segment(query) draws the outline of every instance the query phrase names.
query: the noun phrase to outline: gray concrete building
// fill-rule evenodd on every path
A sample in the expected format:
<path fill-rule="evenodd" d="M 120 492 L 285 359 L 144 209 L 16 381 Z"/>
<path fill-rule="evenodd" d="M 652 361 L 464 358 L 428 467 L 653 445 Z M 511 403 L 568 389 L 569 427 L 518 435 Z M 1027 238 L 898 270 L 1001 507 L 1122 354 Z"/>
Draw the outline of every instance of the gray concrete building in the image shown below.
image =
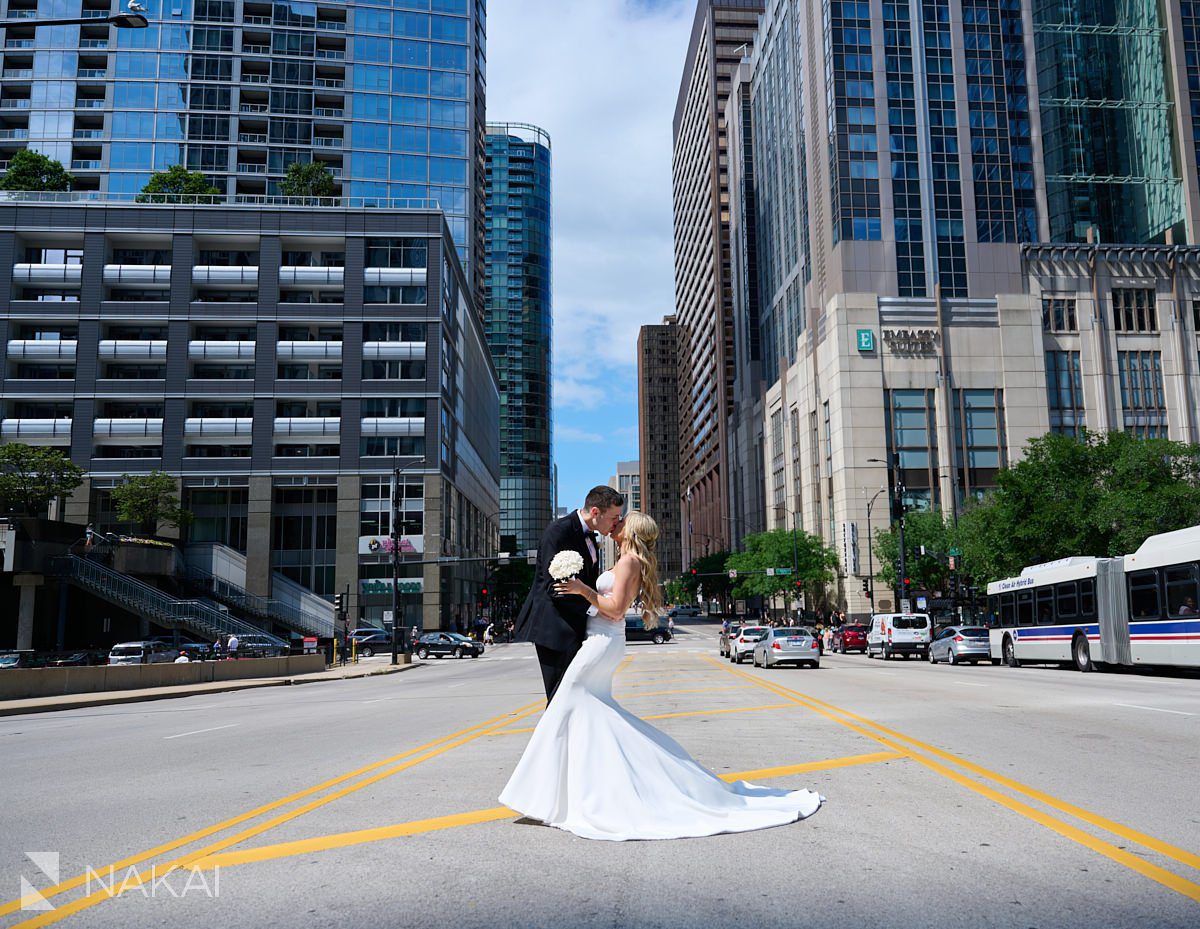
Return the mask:
<path fill-rule="evenodd" d="M 659 572 L 664 581 L 682 573 L 679 485 L 677 351 L 677 325 L 675 316 L 666 316 L 661 325 L 641 326 L 638 339 L 638 400 L 640 487 L 645 511 L 655 519 L 661 529 L 658 544 Z"/>
<path fill-rule="evenodd" d="M 3 440 L 58 447 L 86 471 L 87 479 L 60 516 L 101 530 L 120 528 L 110 491 L 126 475 L 161 470 L 177 478 L 183 505 L 196 516 L 181 541 L 189 553 L 199 548 L 237 562 L 247 592 L 267 598 L 286 588 L 327 599 L 348 590 L 350 625 L 381 622 L 392 598 L 390 542 L 393 470 L 399 468 L 404 623 L 444 629 L 469 618 L 487 571 L 479 559 L 495 554 L 498 537 L 498 386 L 480 321 L 445 218 L 437 209 L 318 208 L 284 200 L 272 205 L 142 203 L 117 195 L 9 195 L 0 206 L 0 430 Z"/>

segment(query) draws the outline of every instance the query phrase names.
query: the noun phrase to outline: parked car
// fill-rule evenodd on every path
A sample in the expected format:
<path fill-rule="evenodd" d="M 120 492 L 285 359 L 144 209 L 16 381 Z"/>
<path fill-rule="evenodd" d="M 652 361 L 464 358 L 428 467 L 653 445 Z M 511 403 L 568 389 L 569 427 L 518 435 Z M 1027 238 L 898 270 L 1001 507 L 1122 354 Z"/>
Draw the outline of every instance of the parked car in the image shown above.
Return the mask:
<path fill-rule="evenodd" d="M 748 625 L 741 627 L 736 637 L 731 634 L 730 639 L 730 649 L 729 660 L 740 665 L 747 657 L 751 657 L 755 645 L 769 629 L 765 626 L 752 626 Z"/>
<path fill-rule="evenodd" d="M 238 635 L 239 643 L 237 654 L 239 658 L 265 658 L 285 656 L 289 653 L 289 647 L 285 644 L 279 644 L 272 638 L 265 635 L 252 634 Z"/>
<path fill-rule="evenodd" d="M 700 617 L 704 614 L 698 607 L 686 605 L 677 606 L 668 611 L 671 616 L 675 618 L 686 617 Z"/>
<path fill-rule="evenodd" d="M 730 657 L 730 641 L 738 636 L 740 632 L 741 626 L 736 624 L 731 624 L 727 633 L 724 629 L 719 634 L 719 654 L 723 657 Z"/>
<path fill-rule="evenodd" d="M 924 658 L 928 657 L 930 642 L 930 622 L 928 614 L 918 613 L 911 614 L 887 613 L 872 615 L 872 622 L 867 635 L 867 656 L 888 659 L 897 654 L 907 657 L 914 654 Z"/>
<path fill-rule="evenodd" d="M 638 641 L 650 641 L 656 644 L 663 644 L 672 640 L 672 634 L 664 620 L 658 625 L 647 628 L 641 610 L 635 610 L 627 613 L 625 617 L 625 637 L 627 642 Z"/>
<path fill-rule="evenodd" d="M 33 650 L 14 650 L 0 653 L 0 670 L 5 669 L 26 668 L 39 666 Z"/>
<path fill-rule="evenodd" d="M 197 642 L 184 642 L 179 645 L 179 651 L 185 652 L 190 661 L 195 661 L 212 660 L 215 656 L 211 643 Z"/>
<path fill-rule="evenodd" d="M 980 626 L 951 626 L 942 630 L 931 642 L 928 655 L 930 663 L 936 663 L 943 660 L 952 665 L 962 662 L 976 663 L 991 660 L 989 630 Z"/>
<path fill-rule="evenodd" d="M 355 643 L 355 648 L 358 655 L 365 658 L 371 658 L 376 654 L 386 652 L 390 654 L 392 646 L 392 638 L 391 633 L 380 630 L 356 630 L 352 637 Z"/>
<path fill-rule="evenodd" d="M 850 651 L 867 652 L 867 638 L 868 626 L 861 624 L 849 623 L 837 627 L 833 630 L 831 642 L 831 650 L 835 653 L 845 654 Z"/>
<path fill-rule="evenodd" d="M 755 644 L 752 653 L 752 664 L 767 669 L 785 664 L 808 665 L 814 668 L 819 667 L 820 650 L 817 634 L 812 630 L 801 627 L 785 627 L 781 628 L 768 628 Z"/>
<path fill-rule="evenodd" d="M 132 665 L 173 662 L 179 651 L 168 643 L 158 640 L 143 640 L 115 644 L 110 650 L 108 657 L 108 665 Z"/>
<path fill-rule="evenodd" d="M 469 657 L 474 658 L 481 656 L 484 652 L 484 645 L 461 634 L 449 632 L 432 632 L 422 635 L 418 641 L 416 649 L 417 657 L 424 660 L 432 656 L 440 658 L 450 656 L 457 658 Z"/>
<path fill-rule="evenodd" d="M 351 638 L 358 638 L 364 636 L 378 634 L 388 632 L 387 630 L 376 627 L 358 627 L 350 632 Z"/>
<path fill-rule="evenodd" d="M 105 664 L 106 656 L 102 653 L 84 650 L 80 650 L 55 657 L 47 660 L 45 667 L 78 667 Z"/>

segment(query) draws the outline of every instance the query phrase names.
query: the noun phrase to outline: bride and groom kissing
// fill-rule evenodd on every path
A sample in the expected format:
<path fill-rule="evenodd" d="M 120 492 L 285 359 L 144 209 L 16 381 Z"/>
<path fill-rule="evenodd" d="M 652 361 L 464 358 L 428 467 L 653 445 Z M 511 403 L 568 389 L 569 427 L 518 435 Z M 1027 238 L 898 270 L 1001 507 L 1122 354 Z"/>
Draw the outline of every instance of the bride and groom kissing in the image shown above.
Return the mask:
<path fill-rule="evenodd" d="M 601 485 L 588 492 L 583 507 L 551 523 L 541 538 L 534 582 L 516 623 L 516 641 L 534 643 L 549 703 L 499 801 L 524 816 L 587 838 L 613 841 L 694 837 L 753 830 L 793 822 L 814 813 L 824 799 L 812 791 L 765 788 L 742 781 L 727 783 L 701 766 L 674 740 L 623 708 L 612 695 L 613 677 L 625 656 L 624 615 L 634 604 L 655 620 L 663 608 L 656 553 L 659 528 L 650 516 L 633 510 L 622 517 L 624 497 L 613 488 Z M 599 534 L 607 535 L 619 544 L 619 558 L 610 570 L 599 573 Z M 563 577 L 562 564 L 578 569 Z"/>

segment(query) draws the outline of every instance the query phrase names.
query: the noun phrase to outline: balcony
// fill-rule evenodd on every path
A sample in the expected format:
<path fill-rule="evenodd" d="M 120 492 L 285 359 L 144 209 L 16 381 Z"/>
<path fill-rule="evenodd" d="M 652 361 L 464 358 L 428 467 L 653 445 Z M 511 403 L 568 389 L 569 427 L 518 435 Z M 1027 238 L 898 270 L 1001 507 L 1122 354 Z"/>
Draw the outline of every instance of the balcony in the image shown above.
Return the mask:
<path fill-rule="evenodd" d="M 193 268 L 192 279 L 194 284 L 203 285 L 229 285 L 258 284 L 258 266 L 248 266 L 244 267 L 219 265 L 217 266 L 197 266 Z"/>
<path fill-rule="evenodd" d="M 31 107 L 31 98 L 5 98 L 0 100 L 0 109 L 25 109 Z"/>
<path fill-rule="evenodd" d="M 427 269 L 367 268 L 364 272 L 364 285 L 369 286 L 398 285 L 425 285 L 427 280 Z"/>
<path fill-rule="evenodd" d="M 113 340 L 100 340 L 98 348 L 98 357 L 105 360 L 138 361 L 148 360 L 157 361 L 165 361 L 167 353 L 167 340 Z"/>
<path fill-rule="evenodd" d="M 316 107 L 313 111 L 315 117 L 332 118 L 344 118 L 345 114 L 344 108 L 332 108 Z"/>
<path fill-rule="evenodd" d="M 274 419 L 274 431 L 275 437 L 288 436 L 312 438 L 321 437 L 327 437 L 340 438 L 340 417 L 284 417 Z"/>
<path fill-rule="evenodd" d="M 346 52 L 343 50 L 325 49 L 319 48 L 316 49 L 315 58 L 320 59 L 338 61 L 346 60 Z"/>
<path fill-rule="evenodd" d="M 280 266 L 279 271 L 279 285 L 286 286 L 344 287 L 344 268 L 301 266 Z"/>
<path fill-rule="evenodd" d="M 223 341 L 193 340 L 188 343 L 188 359 L 193 360 L 254 360 L 256 343 L 252 341 Z"/>
<path fill-rule="evenodd" d="M 20 263 L 13 266 L 12 278 L 13 282 L 44 285 L 71 285 L 78 286 L 82 279 L 82 265 L 76 264 L 39 263 L 34 264 Z"/>
<path fill-rule="evenodd" d="M 269 104 L 247 103 L 241 103 L 239 107 L 239 111 L 244 113 L 248 112 L 253 113 L 265 113 L 269 112 Z"/>
<path fill-rule="evenodd" d="M 113 14 L 107 9 L 100 10 L 94 9 L 83 9 L 81 13 L 81 18 L 94 18 L 98 19 L 102 18 L 107 19 Z"/>
<path fill-rule="evenodd" d="M 236 166 L 237 173 L 250 174 L 267 174 L 267 165 L 264 163 L 249 163 L 239 162 Z"/>
<path fill-rule="evenodd" d="M 6 68 L 0 73 L 4 79 L 31 79 L 33 75 L 33 68 Z"/>
<path fill-rule="evenodd" d="M 425 432 L 425 417 L 368 417 L 361 420 L 361 436 L 368 437 L 419 436 L 423 436 Z"/>
<path fill-rule="evenodd" d="M 102 165 L 101 160 L 71 160 L 71 170 L 100 170 Z"/>
<path fill-rule="evenodd" d="M 270 55 L 270 46 L 266 45 L 248 44 L 243 43 L 243 53 L 247 54 Z"/>
<path fill-rule="evenodd" d="M 35 47 L 35 39 L 6 39 L 4 46 L 7 49 L 31 49 Z"/>
<path fill-rule="evenodd" d="M 80 38 L 79 45 L 79 49 L 105 49 L 109 47 L 109 40 L 105 38 Z"/>
<path fill-rule="evenodd" d="M 266 74 L 248 73 L 243 73 L 242 78 L 243 83 L 251 83 L 268 84 L 270 81 L 270 76 Z"/>
<path fill-rule="evenodd" d="M 37 9 L 29 10 L 19 9 L 17 10 L 10 10 L 7 15 L 7 18 L 11 20 L 22 19 L 33 19 L 37 17 Z"/>
<path fill-rule="evenodd" d="M 73 132 L 73 139 L 79 140 L 96 139 L 103 139 L 105 135 L 104 131 L 100 129 L 75 129 Z"/>
<path fill-rule="evenodd" d="M 165 288 L 170 285 L 171 265 L 126 265 L 110 264 L 104 266 L 103 281 L 106 285 L 118 285 L 161 286 Z"/>
<path fill-rule="evenodd" d="M 426 342 L 364 342 L 363 347 L 363 360 L 424 360 L 426 356 Z"/>
<path fill-rule="evenodd" d="M 28 139 L 28 128 L 15 128 L 13 129 L 0 129 L 0 140 L 19 139 Z"/>
<path fill-rule="evenodd" d="M 131 440 L 142 439 L 161 440 L 163 429 L 163 420 L 159 418 L 147 419 L 96 419 L 94 423 L 93 434 L 95 438 L 118 438 Z"/>
<path fill-rule="evenodd" d="M 27 443 L 52 442 L 56 440 L 70 440 L 72 423 L 71 418 L 45 419 L 36 419 L 22 418 L 0 420 L 0 439 L 11 441 L 18 440 Z"/>
<path fill-rule="evenodd" d="M 184 435 L 189 438 L 207 437 L 224 438 L 241 436 L 248 437 L 252 435 L 253 418 L 231 418 L 203 417 L 203 418 L 186 418 L 184 426 Z"/>
<path fill-rule="evenodd" d="M 345 84 L 344 79 L 338 78 L 318 78 L 314 78 L 314 86 L 324 88 L 334 88 L 339 89 L 344 88 Z"/>
<path fill-rule="evenodd" d="M 266 144 L 268 141 L 268 136 L 264 133 L 238 133 L 238 143 L 257 144 Z"/>
<path fill-rule="evenodd" d="M 81 68 L 77 70 L 77 78 L 82 79 L 104 79 L 107 75 L 107 68 Z"/>
<path fill-rule="evenodd" d="M 344 145 L 344 139 L 337 137 L 327 137 L 313 136 L 313 146 L 327 148 L 342 148 Z"/>
<path fill-rule="evenodd" d="M 261 25 L 270 26 L 272 23 L 272 19 L 270 16 L 254 15 L 244 15 L 243 22 L 247 25 Z"/>
<path fill-rule="evenodd" d="M 75 108 L 103 108 L 105 102 L 103 98 L 80 98 L 75 101 Z"/>
<path fill-rule="evenodd" d="M 342 342 L 324 341 L 280 341 L 277 346 L 277 358 L 280 362 L 287 361 L 340 361 L 342 357 Z"/>
<path fill-rule="evenodd" d="M 72 339 L 59 341 L 43 340 L 9 340 L 7 344 L 7 356 L 11 359 L 44 361 L 53 360 L 74 361 L 76 356 L 77 341 Z"/>
<path fill-rule="evenodd" d="M 346 31 L 347 26 L 344 21 L 324 20 L 317 20 L 316 29 L 323 31 L 342 32 Z"/>

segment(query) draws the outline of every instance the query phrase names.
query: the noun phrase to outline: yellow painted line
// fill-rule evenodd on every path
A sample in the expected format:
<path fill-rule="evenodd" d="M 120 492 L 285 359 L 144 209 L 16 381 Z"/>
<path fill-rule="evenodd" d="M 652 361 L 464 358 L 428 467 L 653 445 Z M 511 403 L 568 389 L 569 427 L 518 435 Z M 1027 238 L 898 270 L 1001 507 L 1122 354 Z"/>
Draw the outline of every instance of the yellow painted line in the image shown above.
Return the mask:
<path fill-rule="evenodd" d="M 707 716 L 720 714 L 739 713 L 784 708 L 792 708 L 796 706 L 795 701 L 784 704 L 776 704 L 754 707 L 744 707 L 670 713 L 642 716 L 638 718 L 645 720 L 652 720 L 696 716 Z M 500 729 L 495 731 L 493 735 L 506 735 L 528 733 L 535 731 L 533 727 L 513 729 Z"/>
<path fill-rule="evenodd" d="M 366 843 L 512 818 L 516 814 L 505 806 L 469 812 L 283 843 L 209 856 L 192 863 L 191 869 L 207 870 L 320 852 Z M 720 775 L 725 782 L 788 776 L 812 771 L 880 762 L 905 757 L 903 753 L 883 752 L 869 755 L 863 755 Z"/>
<path fill-rule="evenodd" d="M 623 698 L 642 697 L 678 694 L 699 693 L 705 693 L 717 691 L 725 691 L 751 689 L 746 685 L 683 689 L 646 692 L 624 692 L 619 695 Z"/>
<path fill-rule="evenodd" d="M 156 866 L 153 873 L 129 875 L 116 890 L 102 890 L 59 906 L 53 910 L 13 925 L 10 929 L 33 929 L 52 924 L 142 885 L 145 881 L 190 866 L 194 861 L 260 834 L 338 799 L 460 746 L 490 734 L 497 729 L 542 709 L 543 705 L 540 700 L 521 709 L 440 739 L 423 748 L 411 750 L 396 757 L 409 759 L 332 793 L 192 852 Z M 293 799 L 309 795 L 327 786 L 342 782 L 364 772 L 377 769 L 395 759 L 388 759 L 297 794 L 268 806 L 171 843 L 170 848 L 193 843 L 201 834 L 208 835 L 270 809 L 275 809 Z M 63 884 L 49 890 L 59 893 L 68 888 Z M 86 880 L 87 874 L 81 879 L 75 879 L 74 887 Z M 138 860 L 143 861 L 152 855 L 144 852 Z M 10 912 L 14 904 L 8 904 L 6 910 Z M 40 891 L 44 898 L 48 891 Z M 14 907 L 21 907 L 18 899 Z"/>
<path fill-rule="evenodd" d="M 903 745 L 910 744 L 980 773 L 987 770 L 933 747 L 891 731 L 865 718 L 774 683 L 761 680 L 744 672 L 729 669 L 730 672 L 754 681 L 764 688 L 794 700 L 828 719 L 881 743 L 954 782 L 1156 882 L 1200 903 L 1200 884 L 1186 879 L 1022 802 L 1005 795 Z M 1188 864 L 1192 854 L 1113 822 L 1124 831 L 1123 836 L 1137 835 L 1149 840 L 1131 839 L 1183 864 Z M 1098 822 L 1112 822 L 1080 809 L 1094 826 Z M 1027 795 L 1049 796 L 1019 784 Z M 1018 783 L 996 774 L 993 779 L 998 783 Z M 1160 849 L 1169 849 L 1182 854 L 1183 858 Z M 992 778 L 990 772 L 981 776 Z M 1070 807 L 1061 801 L 1054 802 Z"/>

